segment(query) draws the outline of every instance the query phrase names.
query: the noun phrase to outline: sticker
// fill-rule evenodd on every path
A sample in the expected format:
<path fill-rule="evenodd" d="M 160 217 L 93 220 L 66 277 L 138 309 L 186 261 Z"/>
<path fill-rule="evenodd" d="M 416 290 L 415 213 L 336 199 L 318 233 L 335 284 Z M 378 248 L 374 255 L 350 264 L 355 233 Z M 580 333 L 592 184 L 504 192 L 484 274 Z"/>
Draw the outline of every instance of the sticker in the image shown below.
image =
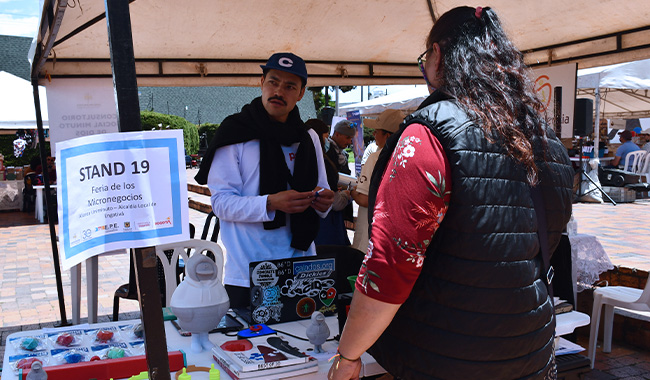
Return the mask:
<path fill-rule="evenodd" d="M 296 312 L 300 317 L 305 318 L 309 318 L 316 308 L 316 304 L 314 300 L 310 297 L 306 297 L 299 300 L 296 306 Z"/>
<path fill-rule="evenodd" d="M 333 287 L 330 288 L 326 290 L 322 290 L 319 295 L 321 302 L 325 305 L 329 307 L 335 299 L 337 293 L 335 288 Z"/>
<path fill-rule="evenodd" d="M 275 286 L 278 281 L 278 275 L 277 271 L 278 269 L 276 265 L 270 262 L 261 262 L 253 269 L 252 276 L 252 281 L 254 285 L 264 287 Z"/>

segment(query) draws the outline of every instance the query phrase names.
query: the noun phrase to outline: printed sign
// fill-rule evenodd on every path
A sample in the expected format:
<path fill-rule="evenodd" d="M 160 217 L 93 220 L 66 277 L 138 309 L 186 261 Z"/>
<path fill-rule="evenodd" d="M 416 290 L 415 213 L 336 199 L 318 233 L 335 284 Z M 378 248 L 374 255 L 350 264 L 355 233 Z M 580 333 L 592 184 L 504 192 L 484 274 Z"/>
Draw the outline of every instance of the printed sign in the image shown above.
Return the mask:
<path fill-rule="evenodd" d="M 577 64 L 568 64 L 566 65 L 537 68 L 533 70 L 533 78 L 536 91 L 544 106 L 544 110 L 548 119 L 553 123 L 556 128 L 556 135 L 561 138 L 573 138 L 574 109 L 576 94 L 577 68 Z M 556 103 L 560 104 L 560 109 L 556 110 Z M 557 100 L 555 95 L 559 95 Z"/>
<path fill-rule="evenodd" d="M 189 239 L 189 216 L 182 130 L 106 134 L 73 139 L 56 144 L 57 168 L 59 175 L 58 194 L 59 237 L 63 260 L 63 267 L 67 269 L 92 256 L 118 249 L 144 247 Z"/>
<path fill-rule="evenodd" d="M 354 154 L 355 160 L 355 176 L 358 177 L 361 171 L 361 162 L 363 155 L 365 146 L 363 136 L 363 128 L 361 120 L 360 112 L 357 110 L 353 111 L 346 112 L 347 119 L 357 128 L 357 132 L 353 140 L 353 144 L 352 149 Z"/>
<path fill-rule="evenodd" d="M 79 137 L 118 132 L 115 96 L 112 78 L 57 78 L 50 82 L 46 83 L 49 125 L 51 137 L 51 143 L 52 155 L 55 151 L 55 143 Z"/>

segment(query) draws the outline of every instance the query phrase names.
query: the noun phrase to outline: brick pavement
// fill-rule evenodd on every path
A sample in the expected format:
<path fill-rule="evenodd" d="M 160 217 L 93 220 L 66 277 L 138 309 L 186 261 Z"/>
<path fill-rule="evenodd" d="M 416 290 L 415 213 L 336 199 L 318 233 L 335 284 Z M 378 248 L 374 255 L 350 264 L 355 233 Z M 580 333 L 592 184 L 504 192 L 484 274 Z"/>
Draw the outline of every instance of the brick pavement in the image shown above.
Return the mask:
<path fill-rule="evenodd" d="M 644 199 L 629 203 L 620 203 L 615 206 L 610 203 L 597 204 L 587 203 L 578 203 L 573 205 L 574 216 L 578 224 L 578 232 L 596 236 L 614 265 L 650 271 L 650 223 L 648 223 L 650 214 L 650 199 Z"/>

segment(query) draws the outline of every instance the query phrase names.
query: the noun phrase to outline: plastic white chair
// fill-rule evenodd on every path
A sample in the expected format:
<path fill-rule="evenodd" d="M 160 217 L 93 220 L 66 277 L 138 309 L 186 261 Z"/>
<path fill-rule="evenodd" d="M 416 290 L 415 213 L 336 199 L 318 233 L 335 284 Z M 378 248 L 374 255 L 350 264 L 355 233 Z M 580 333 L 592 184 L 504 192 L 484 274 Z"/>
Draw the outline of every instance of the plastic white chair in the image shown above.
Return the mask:
<path fill-rule="evenodd" d="M 194 254 L 212 254 L 216 263 L 220 273 L 223 273 L 224 262 L 223 251 L 219 244 L 215 242 L 197 239 L 188 240 L 165 244 L 155 246 L 155 251 L 162 264 L 165 278 L 166 292 L 166 305 L 169 306 L 172 295 L 178 285 L 178 281 L 176 269 L 176 264 L 181 257 L 186 263 L 190 256 Z M 172 256 L 168 257 L 164 252 L 173 250 Z"/>
<path fill-rule="evenodd" d="M 626 155 L 624 165 L 622 170 L 635 173 L 639 173 L 636 171 L 639 161 L 648 153 L 644 150 L 640 150 L 631 152 Z"/>
<path fill-rule="evenodd" d="M 638 166 L 639 170 L 638 174 L 646 175 L 645 176 L 645 182 L 650 182 L 650 152 L 647 152 L 645 156 L 644 155 L 642 159 Z"/>
<path fill-rule="evenodd" d="M 614 286 L 598 288 L 594 291 L 594 300 L 591 321 L 588 355 L 591 362 L 591 369 L 594 367 L 597 338 L 600 317 L 602 306 L 605 306 L 604 320 L 603 352 L 611 352 L 612 331 L 614 316 L 614 308 L 618 307 L 638 311 L 650 312 L 650 274 L 644 290 L 622 286 Z"/>

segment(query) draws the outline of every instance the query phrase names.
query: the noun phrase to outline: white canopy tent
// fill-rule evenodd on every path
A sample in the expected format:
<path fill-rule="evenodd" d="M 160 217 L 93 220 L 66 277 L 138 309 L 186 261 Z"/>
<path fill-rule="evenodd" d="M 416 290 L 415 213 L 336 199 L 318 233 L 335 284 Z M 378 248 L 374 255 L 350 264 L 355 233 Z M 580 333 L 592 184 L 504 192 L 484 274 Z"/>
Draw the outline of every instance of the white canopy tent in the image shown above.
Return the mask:
<path fill-rule="evenodd" d="M 595 110 L 595 126 L 600 126 L 601 117 L 609 119 L 614 118 L 637 118 L 650 116 L 650 97 L 647 96 L 650 89 L 650 59 L 637 61 L 618 64 L 597 68 L 583 70 L 579 72 L 577 84 L 579 97 L 593 98 Z M 594 132 L 594 146 L 598 146 L 600 139 L 600 127 L 595 127 Z"/>
<path fill-rule="evenodd" d="M 650 117 L 650 59 L 646 59 L 601 67 L 579 70 L 577 84 L 579 97 L 595 98 L 596 89 L 599 89 L 601 100 L 599 112 L 602 117 L 607 119 L 624 118 L 645 118 Z"/>
<path fill-rule="evenodd" d="M 36 116 L 34 108 L 33 86 L 27 81 L 4 71 L 0 71 L 0 103 L 0 130 L 36 129 Z M 39 90 L 44 127 L 47 128 L 48 124 L 47 117 L 47 104 L 44 86 L 39 86 Z"/>
<path fill-rule="evenodd" d="M 436 18 L 449 9 L 467 3 L 459 0 L 380 0 L 325 2 L 314 0 L 224 1 L 197 0 L 181 2 L 150 0 L 129 0 L 134 53 L 139 86 L 255 86 L 259 83 L 260 65 L 274 52 L 291 50 L 307 60 L 311 86 L 342 85 L 419 84 L 421 79 L 415 60 L 424 48 L 426 35 Z M 491 4 L 498 13 L 514 42 L 525 53 L 527 63 L 534 65 L 579 62 L 579 69 L 650 57 L 650 23 L 645 0 L 631 0 L 608 2 L 549 0 L 542 2 L 531 0 L 518 1 L 494 0 Z M 45 0 L 32 75 L 42 78 L 111 76 L 111 71 L 104 0 Z"/>
<path fill-rule="evenodd" d="M 402 91 L 388 95 L 379 97 L 362 102 L 346 105 L 339 108 L 339 114 L 344 114 L 350 111 L 358 110 L 362 116 L 375 116 L 387 109 L 398 109 L 403 111 L 407 114 L 412 112 L 417 109 L 421 102 L 429 96 L 429 92 L 426 86 L 419 86 L 412 89 Z"/>

